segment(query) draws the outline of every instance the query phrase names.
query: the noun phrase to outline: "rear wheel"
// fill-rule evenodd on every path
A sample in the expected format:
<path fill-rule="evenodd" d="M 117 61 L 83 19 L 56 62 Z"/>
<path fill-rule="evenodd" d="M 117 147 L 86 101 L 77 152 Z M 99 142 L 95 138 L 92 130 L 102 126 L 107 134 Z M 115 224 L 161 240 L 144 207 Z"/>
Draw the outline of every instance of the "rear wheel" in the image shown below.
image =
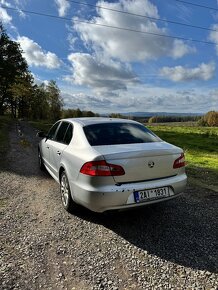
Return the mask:
<path fill-rule="evenodd" d="M 61 175 L 60 182 L 60 190 L 62 203 L 66 211 L 67 210 L 68 212 L 72 212 L 73 208 L 74 208 L 75 204 L 72 199 L 71 194 L 69 183 L 67 176 L 65 171 L 63 171 Z"/>

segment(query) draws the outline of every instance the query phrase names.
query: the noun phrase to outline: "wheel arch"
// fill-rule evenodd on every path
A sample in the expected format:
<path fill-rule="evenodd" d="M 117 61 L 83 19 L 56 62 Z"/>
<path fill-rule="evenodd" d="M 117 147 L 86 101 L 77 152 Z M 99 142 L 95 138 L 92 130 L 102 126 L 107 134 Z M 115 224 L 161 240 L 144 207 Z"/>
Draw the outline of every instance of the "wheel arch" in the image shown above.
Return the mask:
<path fill-rule="evenodd" d="M 62 173 L 65 171 L 66 171 L 64 167 L 62 165 L 59 170 L 59 181 L 60 183 Z"/>

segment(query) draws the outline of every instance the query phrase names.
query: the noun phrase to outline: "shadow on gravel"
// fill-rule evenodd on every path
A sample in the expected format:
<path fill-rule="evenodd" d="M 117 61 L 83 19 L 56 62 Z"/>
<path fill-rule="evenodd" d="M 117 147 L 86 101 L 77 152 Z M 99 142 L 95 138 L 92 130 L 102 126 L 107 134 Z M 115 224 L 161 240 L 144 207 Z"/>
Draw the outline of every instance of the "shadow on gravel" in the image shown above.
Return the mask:
<path fill-rule="evenodd" d="M 215 199 L 208 198 L 207 195 L 203 198 L 199 199 L 192 198 L 187 195 L 174 200 L 149 206 L 135 210 L 119 212 L 113 212 L 106 214 L 96 214 L 84 209 L 80 208 L 80 213 L 77 212 L 76 215 L 83 219 L 96 223 L 101 224 L 113 231 L 137 247 L 163 259 L 186 267 L 190 267 L 194 269 L 205 270 L 212 272 L 217 272 L 218 268 L 217 249 L 217 234 L 216 211 L 214 205 Z M 196 189 L 191 190 L 196 192 Z"/>
<path fill-rule="evenodd" d="M 39 177 L 45 179 L 49 179 L 53 180 L 53 179 L 49 173 L 45 170 L 40 170 L 37 162 L 32 162 L 32 158 L 29 158 L 27 157 L 17 161 L 8 157 L 7 160 L 10 163 L 0 164 L 0 171 L 5 172 L 12 173 L 25 177 Z M 33 154 L 35 155 L 37 154 L 37 150 L 34 151 L 36 152 L 32 152 L 32 156 Z"/>
<path fill-rule="evenodd" d="M 38 164 L 38 144 L 41 138 L 36 137 L 37 130 L 33 128 L 26 122 L 19 122 L 19 126 L 16 122 L 11 126 L 11 130 L 9 135 L 10 139 L 10 149 L 7 154 L 7 155 L 3 157 L 3 162 L 0 163 L 0 171 L 3 171 L 17 174 L 21 176 L 30 177 L 34 177 L 32 176 L 46 178 L 50 179 L 52 177 L 45 171 L 40 171 Z"/>

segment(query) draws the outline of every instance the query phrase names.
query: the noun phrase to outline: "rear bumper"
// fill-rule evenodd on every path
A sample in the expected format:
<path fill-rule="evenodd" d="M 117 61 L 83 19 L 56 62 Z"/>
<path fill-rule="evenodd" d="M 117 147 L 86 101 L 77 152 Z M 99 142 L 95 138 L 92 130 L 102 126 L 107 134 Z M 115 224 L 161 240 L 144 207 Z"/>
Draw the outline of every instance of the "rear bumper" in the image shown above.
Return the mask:
<path fill-rule="evenodd" d="M 108 210 L 119 209 L 126 209 L 150 204 L 165 201 L 176 197 L 180 195 L 185 189 L 187 182 L 187 177 L 185 173 L 172 177 L 159 180 L 145 182 L 131 183 L 123 185 L 118 186 L 114 185 L 101 186 L 97 188 L 90 186 L 82 186 L 78 183 L 70 183 L 71 187 L 71 192 L 73 192 L 73 198 L 75 202 L 80 204 L 95 212 L 103 212 Z M 158 199 L 148 200 L 139 203 L 135 202 L 134 195 L 134 191 L 150 189 L 161 187 L 163 187 L 166 186 L 170 188 L 170 196 Z"/>

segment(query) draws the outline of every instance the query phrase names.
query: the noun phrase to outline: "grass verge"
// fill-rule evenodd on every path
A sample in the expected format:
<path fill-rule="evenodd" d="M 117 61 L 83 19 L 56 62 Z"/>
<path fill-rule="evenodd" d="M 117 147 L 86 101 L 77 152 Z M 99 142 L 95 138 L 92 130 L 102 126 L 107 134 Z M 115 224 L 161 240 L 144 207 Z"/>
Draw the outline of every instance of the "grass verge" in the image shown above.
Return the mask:
<path fill-rule="evenodd" d="M 180 147 L 184 149 L 186 157 L 187 164 L 187 172 L 191 182 L 218 191 L 218 127 L 195 127 L 191 126 L 184 127 L 165 125 L 149 126 L 149 128 L 161 138 L 166 141 Z"/>
<path fill-rule="evenodd" d="M 29 124 L 32 125 L 32 126 L 40 131 L 42 131 L 46 133 L 51 128 L 52 124 L 50 123 L 47 122 L 49 121 L 45 121 L 39 120 L 41 121 L 29 121 Z"/>
<path fill-rule="evenodd" d="M 0 156 L 1 164 L 3 167 L 5 158 L 4 157 L 8 150 L 9 146 L 9 129 L 13 121 L 13 119 L 9 116 L 0 116 Z"/>

